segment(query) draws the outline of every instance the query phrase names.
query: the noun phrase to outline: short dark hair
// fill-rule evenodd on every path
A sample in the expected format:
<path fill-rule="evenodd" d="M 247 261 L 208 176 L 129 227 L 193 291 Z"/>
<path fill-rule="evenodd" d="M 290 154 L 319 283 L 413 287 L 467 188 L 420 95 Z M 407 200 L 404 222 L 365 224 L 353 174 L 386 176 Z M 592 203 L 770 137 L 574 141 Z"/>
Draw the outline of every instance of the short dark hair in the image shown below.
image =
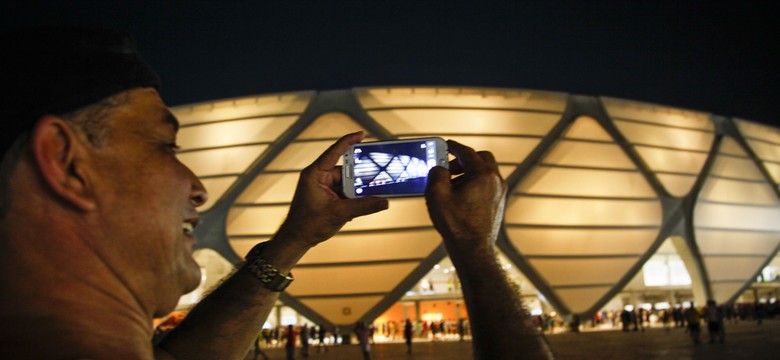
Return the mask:
<path fill-rule="evenodd" d="M 159 88 L 159 78 L 137 53 L 134 39 L 128 33 L 118 30 L 69 27 L 36 27 L 16 30 L 0 34 L 0 49 L 4 55 L 0 59 L 0 71 L 4 72 L 0 80 L 0 120 L 3 124 L 3 131 L 0 135 L 0 156 L 4 156 L 20 135 L 27 133 L 42 116 L 48 114 L 67 114 L 111 96 L 134 88 L 147 87 Z"/>
<path fill-rule="evenodd" d="M 28 143 L 29 133 L 41 117 L 48 114 L 59 116 L 68 121 L 94 145 L 100 145 L 104 119 L 107 110 L 123 103 L 116 95 L 135 88 L 148 87 L 159 89 L 159 78 L 137 53 L 134 39 L 128 33 L 118 30 L 69 27 L 38 27 L 15 30 L 0 34 L 0 72 L 0 120 L 3 129 L 0 133 L 0 220 L 4 217 L 10 204 L 9 181 Z"/>

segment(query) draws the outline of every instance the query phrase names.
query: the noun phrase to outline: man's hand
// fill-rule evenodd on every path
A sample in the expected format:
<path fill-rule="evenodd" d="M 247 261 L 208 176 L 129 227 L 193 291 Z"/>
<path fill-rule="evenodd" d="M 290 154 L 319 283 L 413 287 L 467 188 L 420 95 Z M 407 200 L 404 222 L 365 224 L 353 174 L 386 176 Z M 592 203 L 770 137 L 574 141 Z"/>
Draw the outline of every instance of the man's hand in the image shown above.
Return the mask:
<path fill-rule="evenodd" d="M 467 254 L 477 251 L 487 251 L 492 253 L 493 244 L 498 235 L 503 215 L 505 200 L 506 186 L 500 175 L 493 155 L 486 151 L 475 152 L 472 148 L 448 139 L 449 151 L 456 157 L 456 161 L 452 161 L 450 171 L 441 167 L 435 167 L 430 172 L 425 196 L 430 216 L 435 227 L 443 236 L 450 255 Z M 451 175 L 461 175 L 451 180 Z"/>
<path fill-rule="evenodd" d="M 349 146 L 360 142 L 364 136 L 363 132 L 357 132 L 344 136 L 330 147 L 313 163 L 302 171 L 292 203 L 287 218 L 281 227 L 278 234 L 290 241 L 294 241 L 296 246 L 308 248 L 328 239 L 334 235 L 349 221 L 353 218 L 378 212 L 388 208 L 388 202 L 386 198 L 370 197 L 351 199 L 344 199 L 341 194 L 341 167 L 336 165 L 339 159 L 347 150 Z"/>
<path fill-rule="evenodd" d="M 499 233 L 505 204 L 506 186 L 499 173 L 494 157 L 488 152 L 476 152 L 471 148 L 449 140 L 449 151 L 458 158 L 450 164 L 452 173 L 441 167 L 433 168 L 429 174 L 426 201 L 434 225 L 443 237 L 444 243 L 461 282 L 463 295 L 470 317 L 474 359 L 514 359 L 520 356 L 531 359 L 551 359 L 552 355 L 544 338 L 539 334 L 522 306 L 517 290 L 508 280 L 495 255 L 494 245 Z M 462 174 L 451 179 L 452 174 Z"/>

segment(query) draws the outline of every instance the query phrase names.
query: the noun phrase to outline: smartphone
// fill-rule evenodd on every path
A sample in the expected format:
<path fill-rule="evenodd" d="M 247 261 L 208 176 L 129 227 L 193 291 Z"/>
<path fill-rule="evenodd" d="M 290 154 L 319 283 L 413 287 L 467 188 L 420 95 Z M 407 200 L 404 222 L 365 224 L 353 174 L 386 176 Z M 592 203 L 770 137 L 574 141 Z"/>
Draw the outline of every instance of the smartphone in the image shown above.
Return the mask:
<path fill-rule="evenodd" d="M 350 146 L 344 157 L 342 172 L 342 181 L 344 195 L 349 198 L 368 196 L 397 197 L 410 197 L 423 195 L 427 184 L 428 171 L 435 166 L 449 167 L 447 144 L 441 137 L 425 138 L 360 143 Z"/>

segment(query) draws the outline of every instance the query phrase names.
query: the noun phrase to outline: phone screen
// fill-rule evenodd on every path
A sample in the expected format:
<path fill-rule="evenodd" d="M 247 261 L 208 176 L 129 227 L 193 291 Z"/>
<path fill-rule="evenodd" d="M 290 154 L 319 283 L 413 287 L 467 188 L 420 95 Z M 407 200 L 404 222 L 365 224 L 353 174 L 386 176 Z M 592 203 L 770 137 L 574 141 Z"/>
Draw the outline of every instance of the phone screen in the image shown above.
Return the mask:
<path fill-rule="evenodd" d="M 427 182 L 427 176 L 430 169 L 437 165 L 443 165 L 441 160 L 442 156 L 446 160 L 446 149 L 442 155 L 441 150 L 446 148 L 439 144 L 442 140 L 433 138 L 422 139 L 355 144 L 352 151 L 354 196 L 412 196 L 424 193 Z"/>

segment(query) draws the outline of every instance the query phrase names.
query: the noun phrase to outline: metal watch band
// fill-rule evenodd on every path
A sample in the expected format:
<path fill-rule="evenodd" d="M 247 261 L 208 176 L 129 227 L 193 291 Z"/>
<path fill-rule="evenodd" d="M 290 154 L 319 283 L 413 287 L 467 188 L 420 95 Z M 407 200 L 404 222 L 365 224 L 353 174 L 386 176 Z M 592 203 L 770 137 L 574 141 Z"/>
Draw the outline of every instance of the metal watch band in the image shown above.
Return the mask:
<path fill-rule="evenodd" d="M 246 257 L 246 266 L 249 271 L 258 278 L 265 288 L 276 292 L 280 292 L 287 288 L 291 284 L 294 279 L 291 273 L 287 275 L 283 275 L 270 263 L 261 257 L 262 249 L 266 243 L 260 243 L 250 250 Z"/>

